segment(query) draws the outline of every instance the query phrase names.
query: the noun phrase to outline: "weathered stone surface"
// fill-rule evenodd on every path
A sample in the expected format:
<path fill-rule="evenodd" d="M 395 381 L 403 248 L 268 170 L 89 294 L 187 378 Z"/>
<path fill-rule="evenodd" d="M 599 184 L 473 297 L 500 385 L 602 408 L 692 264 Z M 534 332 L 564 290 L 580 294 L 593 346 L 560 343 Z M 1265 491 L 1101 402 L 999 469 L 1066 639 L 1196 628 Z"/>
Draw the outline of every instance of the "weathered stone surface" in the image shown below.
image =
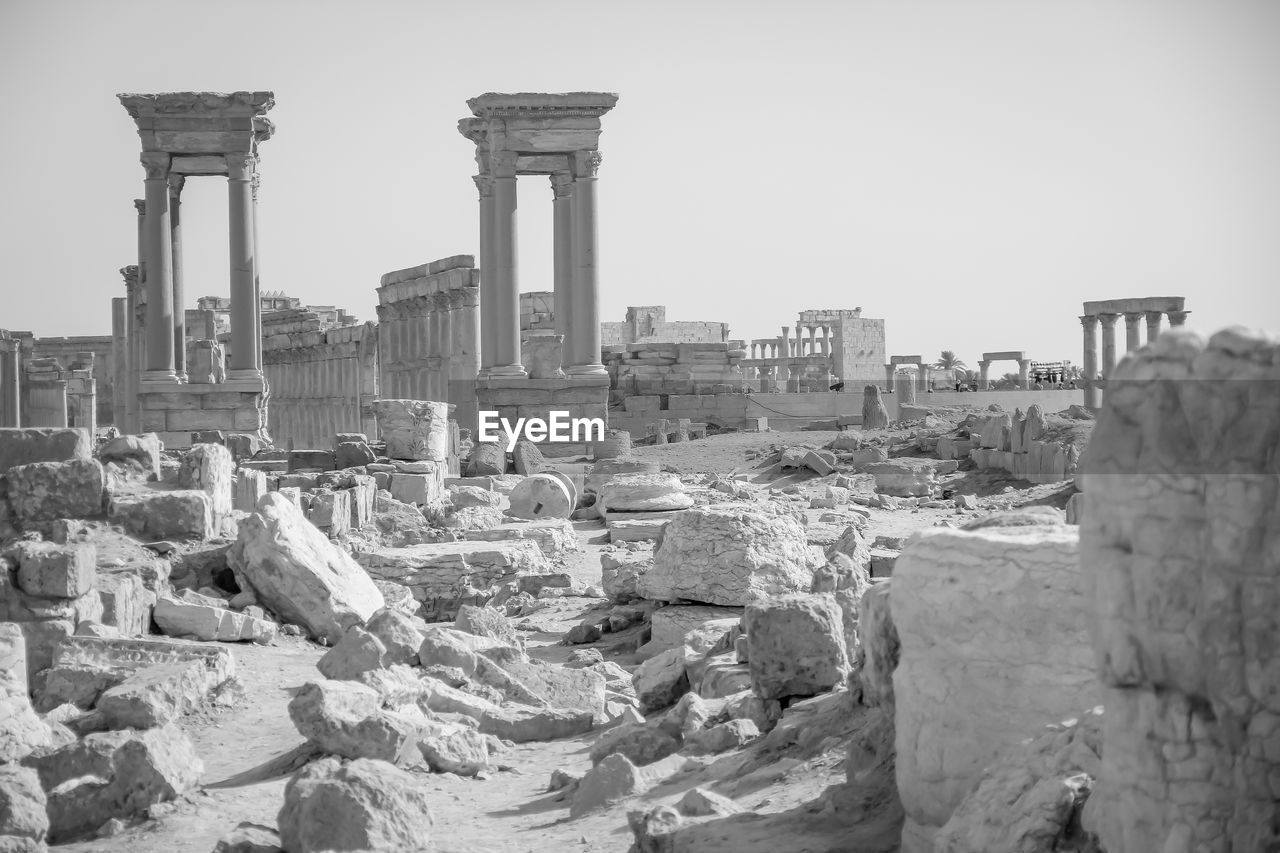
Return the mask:
<path fill-rule="evenodd" d="M 130 572 L 104 573 L 97 574 L 96 584 L 103 610 L 101 620 L 104 625 L 116 628 L 124 637 L 137 636 L 149 633 L 154 606 L 157 600 L 156 594 L 147 588 L 139 576 Z"/>
<path fill-rule="evenodd" d="M 740 621 L 743 612 L 742 608 L 728 608 L 694 605 L 674 605 L 656 609 L 650 617 L 651 629 L 650 648 L 658 652 L 686 644 L 687 635 L 704 627 L 710 628 L 706 638 L 699 637 L 691 638 L 689 643 L 696 653 L 706 652 L 721 637 Z"/>
<path fill-rule="evenodd" d="M 108 514 L 111 521 L 121 524 L 132 533 L 144 539 L 177 539 L 194 538 L 204 540 L 213 538 L 217 534 L 210 496 L 204 492 L 196 490 L 176 490 L 133 493 L 113 496 L 110 502 Z"/>
<path fill-rule="evenodd" d="M 893 676 L 897 782 L 905 813 L 903 851 L 930 851 L 929 840 L 979 778 L 981 771 L 1004 750 L 1044 723 L 1096 701 L 1098 693 L 1089 639 L 1092 605 L 1083 594 L 1076 528 L 1044 523 L 1027 526 L 989 526 L 973 530 L 935 528 L 918 532 L 907 544 L 894 569 L 891 614 L 900 639 L 900 659 Z"/>
<path fill-rule="evenodd" d="M 44 843 L 49 826 L 46 796 L 37 774 L 29 768 L 10 764 L 0 764 L 0 851 L 42 851 L 46 849 Z"/>
<path fill-rule="evenodd" d="M 621 512 L 666 511 L 687 509 L 693 505 L 693 498 L 685 492 L 684 487 L 678 476 L 667 473 L 625 473 L 612 476 L 603 484 L 600 496 L 600 503 L 606 510 Z"/>
<path fill-rule="evenodd" d="M 1007 749 L 982 775 L 979 783 L 959 804 L 946 824 L 935 836 L 933 849 L 942 853 L 969 853 L 979 851 L 1026 851 L 1030 853 L 1051 853 L 1082 843 L 1078 818 L 1100 769 L 1103 742 L 1101 707 L 1063 723 L 1051 725 L 1038 737 Z"/>
<path fill-rule="evenodd" d="M 726 816 L 744 811 L 731 799 L 704 788 L 694 788 L 685 793 L 675 807 L 685 816 Z"/>
<path fill-rule="evenodd" d="M 510 495 L 510 513 L 513 517 L 531 520 L 552 518 L 567 519 L 574 510 L 574 502 L 569 490 L 560 479 L 549 474 L 538 474 L 526 478 L 516 485 Z"/>
<path fill-rule="evenodd" d="M 510 698 L 516 700 L 518 695 L 529 695 L 540 704 L 553 708 L 589 712 L 599 723 L 605 720 L 606 681 L 603 675 L 591 669 L 572 669 L 528 659 L 506 659 L 500 663 L 501 670 L 519 684 L 504 687 Z M 483 679 L 500 686 L 486 673 Z M 483 670 L 492 671 L 488 666 Z"/>
<path fill-rule="evenodd" d="M 602 570 L 602 588 L 606 595 L 616 603 L 623 604 L 640 598 L 638 587 L 640 577 L 653 567 L 653 551 L 648 549 L 637 551 L 620 550 L 602 553 L 600 557 Z"/>
<path fill-rule="evenodd" d="M 687 662 L 690 651 L 683 646 L 663 652 L 641 664 L 633 674 L 633 686 L 642 711 L 648 712 L 668 707 L 690 690 L 690 685 L 687 673 Z"/>
<path fill-rule="evenodd" d="M 875 581 L 863 594 L 858 610 L 858 629 L 859 642 L 852 668 L 862 690 L 862 703 L 866 705 L 892 707 L 894 701 L 893 686 L 893 673 L 899 663 L 900 643 L 890 607 L 892 579 Z"/>
<path fill-rule="evenodd" d="M 685 600 L 729 606 L 743 606 L 759 597 L 810 590 L 815 569 L 821 564 L 820 553 L 808 544 L 803 527 L 791 516 L 761 509 L 722 505 L 695 508 L 679 513 L 666 528 L 662 542 L 654 554 L 654 566 L 637 581 L 637 590 L 642 597 L 663 601 Z"/>
<path fill-rule="evenodd" d="M 864 472 L 874 474 L 876 481 L 876 489 L 878 493 L 897 497 L 930 496 L 937 484 L 937 469 L 930 460 L 900 459 L 864 466 Z"/>
<path fill-rule="evenodd" d="M 224 602 L 218 603 L 204 596 L 185 591 L 176 597 L 165 596 L 158 599 L 152 615 L 161 632 L 169 636 L 190 638 L 203 641 L 249 641 L 267 644 L 277 635 L 276 623 L 247 613 L 231 610 Z"/>
<path fill-rule="evenodd" d="M 491 638 L 513 646 L 518 645 L 517 633 L 503 612 L 491 607 L 481 607 L 470 605 L 463 605 L 459 609 L 455 622 L 455 629 L 479 636 Z"/>
<path fill-rule="evenodd" d="M 658 463 L 650 461 L 644 461 L 630 457 L 619 458 L 597 461 L 592 467 L 584 483 L 584 493 L 600 495 L 604 487 L 611 478 L 618 475 L 636 473 L 657 474 L 661 471 Z"/>
<path fill-rule="evenodd" d="M 202 491 L 209 495 L 211 508 L 214 515 L 215 525 L 220 525 L 222 519 L 228 516 L 232 509 L 232 485 L 234 464 L 230 451 L 220 444 L 196 444 L 184 454 L 178 476 L 179 488 Z"/>
<path fill-rule="evenodd" d="M 453 486 L 448 488 L 448 494 L 450 501 L 455 508 L 478 507 L 498 507 L 501 503 L 501 495 L 494 491 L 472 486 Z"/>
<path fill-rule="evenodd" d="M 715 754 L 743 747 L 760 737 L 760 731 L 755 722 L 749 719 L 734 719 L 707 728 L 692 735 L 687 741 L 690 751 Z"/>
<path fill-rule="evenodd" d="M 477 442 L 473 447 L 467 469 L 468 476 L 485 476 L 506 474 L 507 469 L 507 456 L 501 444 L 486 442 Z"/>
<path fill-rule="evenodd" d="M 881 389 L 875 385 L 865 385 L 864 390 L 864 397 L 862 409 L 862 421 L 861 426 L 863 430 L 880 429 L 887 428 L 889 423 L 888 413 L 881 398 Z"/>
<path fill-rule="evenodd" d="M 292 777 L 285 787 L 285 801 L 277 819 L 282 847 L 290 853 L 331 853 L 387 850 L 427 853 L 435 848 L 429 794 L 418 778 L 385 762 L 361 759 L 345 763 L 335 758 L 326 758 L 306 766 Z"/>
<path fill-rule="evenodd" d="M 782 699 L 789 696 L 811 696 L 842 683 L 849 669 L 840 608 L 833 597 L 822 595 L 788 595 L 748 606 L 743 617 L 743 626 L 747 637 L 748 655 L 753 691 L 762 699 Z"/>
<path fill-rule="evenodd" d="M 438 507 L 444 499 L 444 481 L 446 469 L 444 463 L 431 463 L 433 470 L 425 472 L 403 473 L 390 474 L 389 490 L 393 498 L 404 503 L 424 507 Z"/>
<path fill-rule="evenodd" d="M 352 625 L 346 632 L 341 640 L 328 651 L 317 663 L 317 668 L 327 679 L 355 679 L 365 672 L 387 666 L 388 650 L 381 640 L 359 625 Z"/>
<path fill-rule="evenodd" d="M 350 759 L 365 758 L 394 761 L 408 741 L 416 741 L 428 720 L 420 714 L 404 714 L 382 709 L 379 693 L 370 687 L 350 681 L 326 680 L 304 684 L 289 703 L 290 718 L 300 733 L 326 753 Z"/>
<path fill-rule="evenodd" d="M 50 744 L 51 734 L 47 725 L 36 716 L 28 695 L 26 640 L 20 627 L 12 623 L 0 623 L 0 722 L 0 764 L 19 761 L 35 749 Z"/>
<path fill-rule="evenodd" d="M 1093 636 L 1098 675 L 1105 687 L 1104 754 L 1095 792 L 1085 807 L 1084 823 L 1108 850 L 1262 850 L 1275 843 L 1280 807 L 1276 784 L 1280 667 L 1274 640 L 1280 630 L 1280 452 L 1280 338 L 1234 326 L 1205 339 L 1176 327 L 1124 359 L 1109 378 L 1104 403 L 1080 468 L 1086 477 L 1080 559 L 1097 620 Z"/>
<path fill-rule="evenodd" d="M 350 531 L 351 521 L 350 492 L 346 490 L 335 491 L 323 489 L 313 493 L 311 506 L 307 514 L 308 520 L 315 526 L 331 538 L 337 538 L 345 535 Z"/>
<path fill-rule="evenodd" d="M 365 442 L 348 441 L 339 443 L 335 450 L 335 464 L 337 468 L 361 467 L 374 462 L 377 457 Z"/>
<path fill-rule="evenodd" d="M 548 559 L 560 558 L 571 552 L 582 550 L 580 541 L 571 521 L 567 519 L 554 518 L 522 523 L 511 523 L 485 530 L 477 530 L 467 531 L 462 537 L 469 541 L 484 541 L 493 542 L 526 539 L 535 541 Z"/>
<path fill-rule="evenodd" d="M 625 724 L 606 731 L 592 746 L 589 756 L 594 766 L 610 755 L 622 754 L 638 767 L 652 763 L 678 751 L 681 746 L 681 742 L 661 728 L 642 724 Z"/>
<path fill-rule="evenodd" d="M 202 661 L 191 661 L 156 664 L 137 670 L 118 684 L 105 690 L 98 699 L 95 707 L 102 713 L 108 726 L 115 729 L 135 728 L 142 729 L 163 726 L 204 705 L 214 677 L 205 667 Z"/>
<path fill-rule="evenodd" d="M 242 822 L 220 838 L 213 849 L 212 853 L 283 853 L 278 832 L 273 828 L 246 822 Z"/>
<path fill-rule="evenodd" d="M 373 403 L 374 413 L 378 423 L 379 432 L 386 444 L 386 455 L 392 459 L 442 461 L 447 461 L 449 443 L 448 434 L 448 404 L 443 402 L 412 400 L 378 400 Z"/>
<path fill-rule="evenodd" d="M 645 786 L 643 777 L 634 763 L 621 753 L 615 753 L 606 757 L 585 774 L 577 787 L 570 809 L 570 816 L 576 818 L 643 791 Z"/>
<path fill-rule="evenodd" d="M 388 607 L 375 613 L 365 625 L 365 629 L 379 640 L 386 649 L 384 660 L 386 666 L 398 664 L 416 665 L 419 661 L 418 652 L 424 638 L 423 623 L 399 610 Z"/>
<path fill-rule="evenodd" d="M 487 738 L 473 729 L 453 726 L 440 726 L 434 732 L 421 736 L 417 744 L 419 752 L 433 771 L 443 773 L 453 773 L 463 776 L 474 776 L 490 767 L 490 756 Z"/>
<path fill-rule="evenodd" d="M 238 539 L 228 554 L 228 560 L 242 589 L 252 589 L 261 603 L 286 621 L 305 627 L 313 636 L 337 643 L 350 625 L 362 624 L 386 603 L 369 576 L 346 552 L 338 548 L 304 518 L 299 509 L 277 493 L 270 493 L 262 499 L 258 512 L 240 522 Z"/>
<path fill-rule="evenodd" d="M 78 598 L 93 589 L 96 573 L 96 548 L 92 543 L 84 542 L 62 545 L 46 542 L 23 541 L 15 544 L 14 553 L 18 567 L 17 582 L 24 592 L 37 596 L 61 598 Z"/>
<path fill-rule="evenodd" d="M 518 441 L 512 451 L 512 456 L 516 473 L 522 476 L 528 476 L 541 473 L 547 465 L 545 458 L 536 444 L 528 440 L 523 439 Z"/>
<path fill-rule="evenodd" d="M 93 444 L 85 430 L 70 428 L 0 428 L 0 473 L 16 466 L 42 462 L 59 462 L 90 459 Z"/>
<path fill-rule="evenodd" d="M 102 465 L 94 459 L 75 459 L 65 462 L 42 462 L 16 466 L 9 469 L 6 476 L 9 503 L 11 511 L 19 523 L 42 522 L 65 518 L 90 518 L 102 515 L 105 503 L 105 480 Z"/>
<path fill-rule="evenodd" d="M 161 450 L 161 443 L 157 435 L 152 432 L 138 435 L 121 435 L 106 442 L 97 452 L 98 459 L 104 464 L 112 462 L 135 469 L 148 480 L 159 481 L 161 474 L 160 464 Z"/>
<path fill-rule="evenodd" d="M 172 800 L 196 786 L 204 766 L 186 735 L 173 725 L 160 728 L 92 733 L 83 739 L 56 749 L 37 751 L 22 762 L 36 771 L 48 797 L 49 841 L 55 843 L 73 839 L 93 831 L 112 818 L 126 818 L 142 813 L 153 804 Z"/>

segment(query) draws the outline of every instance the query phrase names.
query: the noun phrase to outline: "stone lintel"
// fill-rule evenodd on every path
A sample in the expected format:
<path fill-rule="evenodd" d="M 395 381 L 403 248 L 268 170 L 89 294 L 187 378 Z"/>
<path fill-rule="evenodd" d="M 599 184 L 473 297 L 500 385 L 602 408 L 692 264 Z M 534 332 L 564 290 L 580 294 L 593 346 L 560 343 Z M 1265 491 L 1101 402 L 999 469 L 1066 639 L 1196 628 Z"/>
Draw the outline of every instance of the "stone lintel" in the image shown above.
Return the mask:
<path fill-rule="evenodd" d="M 116 95 L 131 117 L 141 119 L 162 116 L 200 116 L 251 117 L 263 115 L 275 106 L 274 93 L 269 91 L 237 91 L 229 93 L 209 92 L 177 92 L 146 94 L 124 93 Z"/>
<path fill-rule="evenodd" d="M 573 92 L 565 93 L 487 93 L 468 99 L 467 104 L 473 115 L 479 118 L 526 116 L 558 117 L 563 116 L 602 116 L 616 105 L 618 98 L 617 93 L 595 92 Z"/>
<path fill-rule="evenodd" d="M 986 361 L 1014 360 L 1017 361 L 1025 360 L 1025 351 L 1002 351 L 998 352 L 983 352 L 982 359 Z"/>
<path fill-rule="evenodd" d="M 171 162 L 170 171 L 172 175 L 197 176 L 228 176 L 228 169 L 225 157 L 216 155 L 187 155 L 183 156 L 175 156 Z"/>
<path fill-rule="evenodd" d="M 923 358 L 919 355 L 895 355 L 890 357 L 888 365 L 910 364 L 924 364 Z"/>
<path fill-rule="evenodd" d="M 1169 312 L 1185 310 L 1185 297 L 1146 297 L 1144 298 L 1126 298 L 1110 300 L 1084 302 L 1082 313 L 1086 315 L 1115 314 L 1141 312 Z"/>
<path fill-rule="evenodd" d="M 550 175 L 560 172 L 566 172 L 570 165 L 570 157 L 565 154 L 544 154 L 542 155 L 522 155 L 517 157 L 516 164 L 517 175 Z"/>
<path fill-rule="evenodd" d="M 440 259 L 410 268 L 388 272 L 381 277 L 380 282 L 382 286 L 424 277 L 457 268 L 475 268 L 475 257 L 471 255 L 457 255 Z"/>

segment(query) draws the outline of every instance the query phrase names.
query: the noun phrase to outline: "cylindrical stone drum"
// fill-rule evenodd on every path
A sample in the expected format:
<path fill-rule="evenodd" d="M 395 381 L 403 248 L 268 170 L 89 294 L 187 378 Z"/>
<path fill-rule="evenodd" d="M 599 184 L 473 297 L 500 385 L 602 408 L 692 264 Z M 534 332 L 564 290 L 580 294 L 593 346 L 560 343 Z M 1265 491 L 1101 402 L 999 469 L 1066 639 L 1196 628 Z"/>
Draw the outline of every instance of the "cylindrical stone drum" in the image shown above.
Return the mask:
<path fill-rule="evenodd" d="M 532 520 L 548 518 L 568 518 L 574 509 L 574 500 L 570 493 L 570 488 L 558 477 L 548 472 L 527 477 L 515 486 L 510 495 L 510 514 L 517 518 Z"/>

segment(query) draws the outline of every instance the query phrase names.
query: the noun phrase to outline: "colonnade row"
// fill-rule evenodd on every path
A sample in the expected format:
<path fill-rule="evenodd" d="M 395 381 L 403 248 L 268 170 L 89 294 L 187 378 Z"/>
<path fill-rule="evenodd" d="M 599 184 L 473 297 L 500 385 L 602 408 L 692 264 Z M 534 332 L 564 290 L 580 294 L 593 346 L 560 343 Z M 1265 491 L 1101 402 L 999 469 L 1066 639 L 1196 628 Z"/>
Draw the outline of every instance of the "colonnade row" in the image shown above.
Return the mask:
<path fill-rule="evenodd" d="M 806 369 L 812 365 L 798 364 L 788 365 L 765 365 L 747 366 L 747 370 L 755 369 L 760 391 L 769 392 L 780 390 L 778 386 L 780 382 L 785 382 L 785 391 L 789 393 L 798 393 L 801 389 Z M 836 381 L 829 366 L 821 366 L 823 373 L 820 379 L 824 383 L 824 390 Z M 787 370 L 787 376 L 784 381 L 780 374 L 782 370 Z"/>
<path fill-rule="evenodd" d="M 140 157 L 145 171 L 145 199 L 134 201 L 139 213 L 140 243 L 139 275 L 145 294 L 145 338 L 143 362 L 144 381 L 186 381 L 181 204 L 181 195 L 187 177 L 170 169 L 176 158 L 164 152 L 144 151 Z M 222 155 L 227 173 L 230 258 L 231 348 L 228 379 L 260 379 L 262 362 L 257 240 L 257 156 L 247 152 Z"/>
<path fill-rule="evenodd" d="M 553 273 L 556 334 L 563 335 L 562 368 L 566 375 L 608 375 L 601 361 L 597 256 L 596 179 L 602 155 L 596 150 L 577 151 L 567 156 L 568 169 L 552 172 L 549 177 L 553 193 Z M 527 377 L 522 363 L 517 252 L 517 154 L 497 150 L 479 158 L 487 167 L 474 177 L 479 194 L 480 213 L 481 325 L 480 376 Z"/>
<path fill-rule="evenodd" d="M 831 326 L 797 323 L 794 328 L 795 336 L 791 339 L 791 327 L 784 326 L 780 337 L 775 340 L 759 339 L 750 342 L 750 358 L 760 358 L 797 357 L 820 355 L 829 356 L 832 352 Z M 808 330 L 807 341 L 801 333 Z"/>
<path fill-rule="evenodd" d="M 1189 310 L 1174 310 L 1156 310 L 1086 313 L 1079 317 L 1083 330 L 1083 361 L 1082 368 L 1086 407 L 1097 407 L 1100 403 L 1098 395 L 1098 379 L 1104 380 L 1113 373 L 1117 361 L 1116 340 L 1116 327 L 1119 317 L 1124 316 L 1126 336 L 1126 351 L 1135 350 L 1144 344 L 1141 338 L 1141 326 L 1145 320 L 1147 344 L 1153 342 L 1160 333 L 1163 316 L 1168 315 L 1170 327 L 1184 326 Z M 1101 365 L 1098 358 L 1098 330 L 1100 324 L 1102 330 Z"/>

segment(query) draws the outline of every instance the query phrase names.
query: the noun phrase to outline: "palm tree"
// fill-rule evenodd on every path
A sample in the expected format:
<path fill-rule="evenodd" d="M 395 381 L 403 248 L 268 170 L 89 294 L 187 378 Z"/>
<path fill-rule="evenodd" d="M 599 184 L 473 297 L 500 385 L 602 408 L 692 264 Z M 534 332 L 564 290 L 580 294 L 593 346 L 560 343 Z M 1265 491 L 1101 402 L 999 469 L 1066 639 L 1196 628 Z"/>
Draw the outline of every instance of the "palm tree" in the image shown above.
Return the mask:
<path fill-rule="evenodd" d="M 966 367 L 965 362 L 957 357 L 954 351 L 945 350 L 940 353 L 940 357 L 933 365 L 934 368 L 945 370 L 962 368 Z"/>

